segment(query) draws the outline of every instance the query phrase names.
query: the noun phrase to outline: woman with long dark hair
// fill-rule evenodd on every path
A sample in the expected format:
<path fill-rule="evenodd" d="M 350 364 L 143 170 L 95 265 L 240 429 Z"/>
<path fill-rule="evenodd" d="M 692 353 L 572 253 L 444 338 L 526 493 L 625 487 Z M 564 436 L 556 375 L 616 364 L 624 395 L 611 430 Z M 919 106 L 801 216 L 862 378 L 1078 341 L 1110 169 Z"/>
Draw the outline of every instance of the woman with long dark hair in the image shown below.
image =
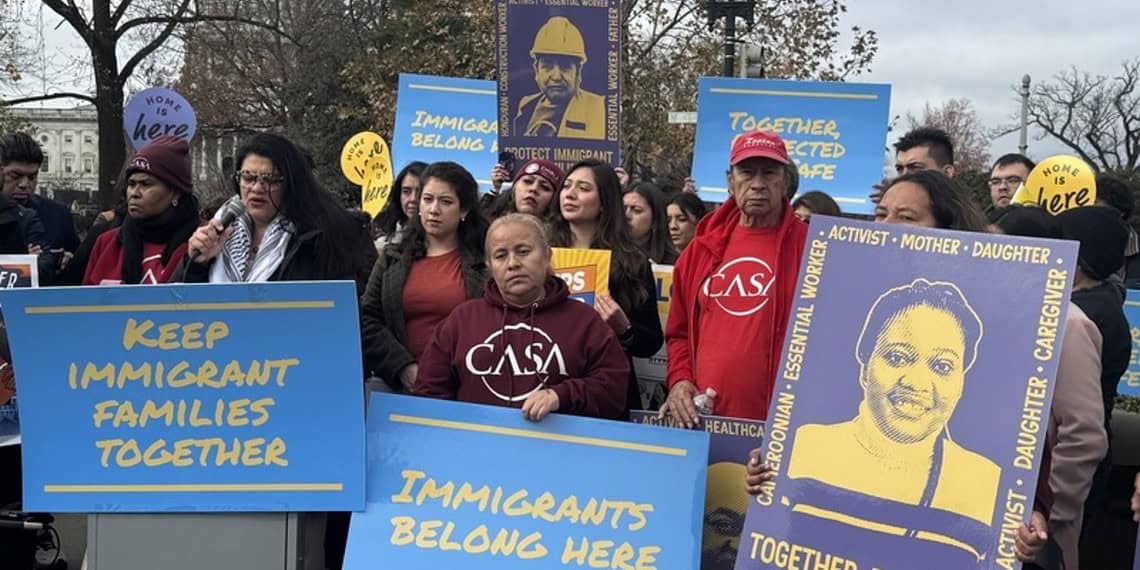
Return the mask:
<path fill-rule="evenodd" d="M 883 223 L 894 223 L 953 230 L 983 232 L 987 230 L 988 223 L 983 213 L 954 181 L 938 171 L 924 170 L 901 176 L 891 181 L 883 193 L 875 212 L 875 221 Z"/>
<path fill-rule="evenodd" d="M 500 195 L 490 193 L 481 198 L 481 204 L 489 219 L 496 219 L 506 214 L 515 213 L 531 214 L 544 221 L 549 221 L 558 209 L 558 204 L 555 197 L 562 184 L 564 173 L 555 163 L 542 159 L 531 159 L 523 164 L 515 174 L 509 190 Z M 497 180 L 506 169 L 499 164 L 492 176 Z"/>
<path fill-rule="evenodd" d="M 670 238 L 666 214 L 666 203 L 663 193 L 653 184 L 646 182 L 637 182 L 624 191 L 622 198 L 625 215 L 630 227 L 631 236 L 636 244 L 652 262 L 671 266 L 676 260 L 677 255 Z"/>
<path fill-rule="evenodd" d="M 119 284 L 157 284 L 169 282 L 187 252 L 187 241 L 198 225 L 198 203 L 193 194 L 191 170 L 190 147 L 184 139 L 164 135 L 148 143 L 131 159 L 124 171 L 126 190 L 126 214 L 121 225 L 100 234 L 91 248 L 82 282 L 86 285 Z"/>
<path fill-rule="evenodd" d="M 414 161 L 407 164 L 397 175 L 385 206 L 377 216 L 374 222 L 375 228 L 379 231 L 380 235 L 375 244 L 378 251 L 383 251 L 385 245 L 398 243 L 403 229 L 407 224 L 409 219 L 416 215 L 418 206 L 416 194 L 420 177 L 427 164 L 420 161 Z"/>
<path fill-rule="evenodd" d="M 483 248 L 487 225 L 479 210 L 478 184 L 467 170 L 454 162 L 437 162 L 425 168 L 420 177 L 418 214 L 410 218 L 398 245 L 389 245 L 373 269 L 361 305 L 361 327 L 365 370 L 382 379 L 395 391 L 411 391 L 418 371 L 417 361 L 430 340 L 436 325 L 447 317 L 455 307 L 467 300 L 481 296 L 487 276 L 483 253 Z"/>
<path fill-rule="evenodd" d="M 596 160 L 586 160 L 576 164 L 569 170 L 558 198 L 559 209 L 552 223 L 552 245 L 556 247 L 610 250 L 612 255 L 609 285 L 610 295 L 597 295 L 594 307 L 606 323 L 613 329 L 628 357 L 649 358 L 659 350 L 664 340 L 657 307 L 656 284 L 647 256 L 636 247 L 622 209 L 620 186 L 616 173 L 610 165 Z M 640 396 L 636 376 L 630 372 L 628 409 L 641 409 Z"/>
<path fill-rule="evenodd" d="M 707 208 L 697 194 L 689 192 L 683 192 L 674 195 L 670 198 L 666 207 L 666 216 L 670 239 L 679 256 L 693 239 L 697 225 L 707 212 Z"/>
<path fill-rule="evenodd" d="M 189 247 L 200 252 L 195 261 L 184 263 L 184 281 L 216 283 L 353 279 L 361 293 L 376 251 L 357 222 L 319 186 L 306 158 L 294 144 L 278 134 L 262 133 L 256 135 L 238 149 L 235 161 L 239 168 L 232 181 L 234 191 L 240 195 L 247 212 L 226 229 L 216 218 L 202 226 L 190 237 Z"/>

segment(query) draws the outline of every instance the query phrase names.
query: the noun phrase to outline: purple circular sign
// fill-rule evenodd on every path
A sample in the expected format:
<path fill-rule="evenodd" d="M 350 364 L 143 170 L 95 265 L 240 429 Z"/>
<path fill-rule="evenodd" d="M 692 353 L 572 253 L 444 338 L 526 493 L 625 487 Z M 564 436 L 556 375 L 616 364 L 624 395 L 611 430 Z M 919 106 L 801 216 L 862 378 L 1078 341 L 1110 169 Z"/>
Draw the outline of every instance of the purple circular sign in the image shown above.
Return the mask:
<path fill-rule="evenodd" d="M 124 127 L 126 135 L 133 149 L 138 150 L 150 141 L 162 135 L 173 135 L 190 141 L 196 132 L 196 117 L 193 109 L 187 100 L 173 90 L 162 88 L 149 88 L 133 96 L 124 110 Z"/>

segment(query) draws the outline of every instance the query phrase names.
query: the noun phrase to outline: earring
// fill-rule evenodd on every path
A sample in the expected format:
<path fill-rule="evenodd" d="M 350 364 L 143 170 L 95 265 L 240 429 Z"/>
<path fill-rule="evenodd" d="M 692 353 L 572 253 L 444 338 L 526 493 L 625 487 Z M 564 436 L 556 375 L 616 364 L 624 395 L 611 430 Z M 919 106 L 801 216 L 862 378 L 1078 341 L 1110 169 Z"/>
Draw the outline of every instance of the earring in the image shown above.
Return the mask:
<path fill-rule="evenodd" d="M 464 216 L 461 217 L 461 222 L 465 221 L 466 217 Z"/>
<path fill-rule="evenodd" d="M 172 203 L 173 208 L 174 207 L 178 207 L 179 202 L 176 200 L 175 199 Z"/>

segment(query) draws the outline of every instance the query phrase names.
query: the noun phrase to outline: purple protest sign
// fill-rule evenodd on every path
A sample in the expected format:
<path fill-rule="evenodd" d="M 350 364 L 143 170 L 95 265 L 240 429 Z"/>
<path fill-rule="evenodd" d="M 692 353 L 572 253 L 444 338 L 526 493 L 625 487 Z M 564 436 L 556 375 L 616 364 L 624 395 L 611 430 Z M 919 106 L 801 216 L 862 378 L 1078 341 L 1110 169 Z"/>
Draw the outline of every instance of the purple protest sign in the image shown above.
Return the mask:
<path fill-rule="evenodd" d="M 732 570 L 741 540 L 740 532 L 743 526 L 749 499 L 745 485 L 746 467 L 751 451 L 759 447 L 763 439 L 764 421 L 702 415 L 698 428 L 709 433 L 709 454 L 707 467 L 700 570 Z M 630 411 L 630 420 L 635 423 L 685 429 L 670 415 L 659 418 L 658 412 Z"/>
<path fill-rule="evenodd" d="M 550 159 L 565 169 L 582 159 L 595 158 L 617 167 L 620 161 L 621 17 L 620 0 L 498 0 L 496 6 L 496 37 L 497 47 L 499 146 L 502 152 L 512 154 L 520 162 L 533 158 Z"/>
<path fill-rule="evenodd" d="M 1013 546 L 1016 532 L 1032 511 L 1077 252 L 1076 243 L 986 234 L 951 232 L 813 216 L 766 428 L 764 460 L 774 466 L 777 475 L 750 504 L 736 569 L 798 568 L 960 570 L 970 568 L 1018 568 Z"/>
<path fill-rule="evenodd" d="M 149 88 L 133 96 L 124 110 L 124 131 L 133 149 L 138 150 L 151 140 L 163 135 L 173 135 L 191 141 L 196 131 L 196 116 L 192 107 L 184 97 L 172 90 L 163 88 Z"/>

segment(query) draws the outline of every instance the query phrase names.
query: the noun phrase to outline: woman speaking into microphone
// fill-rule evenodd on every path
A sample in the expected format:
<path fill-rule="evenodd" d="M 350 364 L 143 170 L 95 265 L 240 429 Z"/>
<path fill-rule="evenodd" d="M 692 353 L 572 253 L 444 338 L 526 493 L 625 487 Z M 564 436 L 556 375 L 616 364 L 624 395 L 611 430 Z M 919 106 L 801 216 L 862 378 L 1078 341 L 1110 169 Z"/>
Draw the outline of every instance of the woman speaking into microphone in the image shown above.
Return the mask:
<path fill-rule="evenodd" d="M 297 147 L 283 136 L 264 133 L 255 136 L 239 149 L 234 163 L 240 166 L 232 182 L 246 210 L 227 227 L 217 218 L 200 227 L 189 239 L 190 255 L 183 266 L 182 281 L 218 283 L 327 280 L 351 280 L 356 282 L 358 295 L 362 293 L 377 253 L 369 239 L 354 220 L 317 183 L 310 167 Z"/>

